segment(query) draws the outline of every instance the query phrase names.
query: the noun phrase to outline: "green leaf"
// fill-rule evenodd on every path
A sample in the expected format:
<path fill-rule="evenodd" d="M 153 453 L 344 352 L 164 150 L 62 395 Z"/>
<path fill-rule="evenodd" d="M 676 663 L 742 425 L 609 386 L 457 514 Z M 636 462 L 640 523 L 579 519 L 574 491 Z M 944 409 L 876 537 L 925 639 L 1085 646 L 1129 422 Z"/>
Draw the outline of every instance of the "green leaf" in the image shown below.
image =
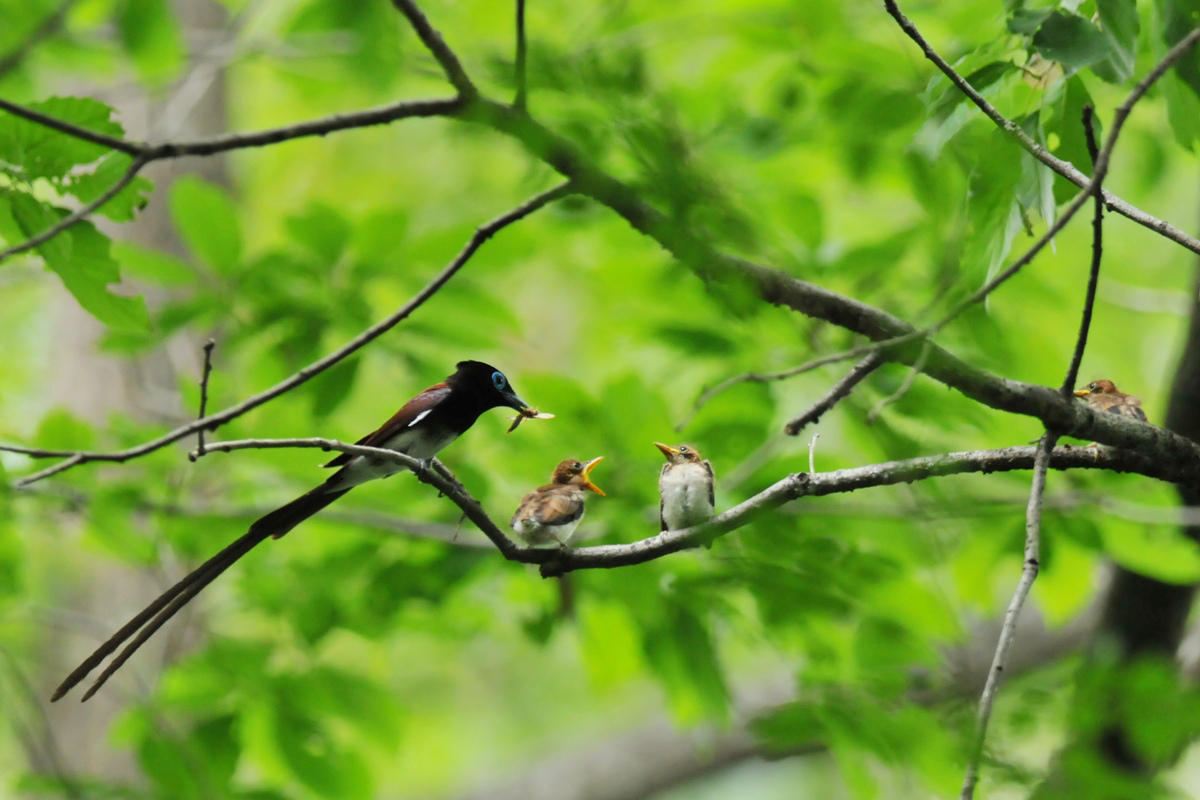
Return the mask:
<path fill-rule="evenodd" d="M 93 445 L 93 435 L 92 428 L 63 409 L 57 409 L 50 412 L 41 420 L 34 438 L 35 447 L 53 450 L 87 450 Z"/>
<path fill-rule="evenodd" d="M 1172 47 L 1200 25 L 1200 0 L 1157 0 L 1158 18 L 1161 25 L 1160 37 L 1156 37 L 1168 48 Z M 1174 73 L 1185 85 L 1189 87 L 1196 97 L 1200 99 L 1200 55 L 1195 47 L 1181 58 L 1174 65 Z M 1161 56 L 1156 51 L 1156 57 Z"/>
<path fill-rule="evenodd" d="M 242 249 L 241 231 L 234 204 L 223 189 L 198 177 L 188 175 L 172 184 L 169 201 L 171 217 L 181 237 L 192 252 L 214 270 L 223 275 L 231 274 L 240 264 Z"/>
<path fill-rule="evenodd" d="M 1059 158 L 1070 162 L 1087 175 L 1091 173 L 1091 167 L 1082 120 L 1083 107 L 1094 103 L 1082 79 L 1077 74 L 1066 81 L 1065 89 L 1049 109 L 1050 113 L 1045 125 L 1047 136 L 1053 135 L 1057 139 L 1053 152 Z M 1054 178 L 1054 198 L 1057 203 L 1067 202 L 1079 192 L 1079 187 L 1056 174 Z M 1094 118 L 1097 138 L 1101 138 L 1101 131 L 1098 119 Z"/>
<path fill-rule="evenodd" d="M 1110 45 L 1111 54 L 1109 61 L 1113 68 L 1119 81 L 1125 81 L 1133 75 L 1136 60 L 1139 29 L 1139 22 L 1135 0 L 1097 0 L 1096 4 L 1101 28 Z"/>
<path fill-rule="evenodd" d="M 92 172 L 72 178 L 64 188 L 84 203 L 89 203 L 100 197 L 122 178 L 132 163 L 132 158 L 125 153 L 113 152 L 103 158 Z M 139 175 L 96 211 L 117 222 L 131 221 L 137 211 L 142 210 L 149 201 L 145 194 L 153 189 L 153 183 Z"/>
<path fill-rule="evenodd" d="M 664 628 L 646 627 L 644 644 L 648 661 L 660 676 L 666 688 L 673 712 L 681 722 L 692 723 L 707 719 L 724 719 L 728 709 L 728 693 L 708 628 L 696 615 L 673 601 L 668 608 L 669 619 Z"/>
<path fill-rule="evenodd" d="M 1075 71 L 1108 58 L 1111 53 L 1111 47 L 1108 37 L 1089 21 L 1077 15 L 1056 11 L 1047 17 L 1032 38 L 1033 47 L 1045 58 L 1061 63 L 1068 70 Z"/>
<path fill-rule="evenodd" d="M 107 287 L 120 281 L 119 266 L 109 253 L 111 241 L 88 222 L 82 221 L 36 248 L 48 267 L 60 276 L 65 286 L 84 309 L 111 328 L 122 331 L 141 332 L 151 329 L 150 320 L 143 298 L 112 294 Z M 68 214 L 65 210 L 48 208 L 25 193 L 13 192 L 9 197 L 17 221 L 27 236 L 32 237 L 51 227 Z"/>
<path fill-rule="evenodd" d="M 311 380 L 312 412 L 318 418 L 326 417 L 335 411 L 349 396 L 353 388 L 361 359 L 357 357 L 351 357 L 342 361 L 318 375 Z"/>
<path fill-rule="evenodd" d="M 790 701 L 752 720 L 749 726 L 752 732 L 773 751 L 784 753 L 790 750 L 820 743 L 825 733 L 820 717 L 808 703 Z"/>
<path fill-rule="evenodd" d="M 341 256 L 349 240 L 350 227 L 347 221 L 334 209 L 316 202 L 302 214 L 288 219 L 286 224 L 290 236 L 297 242 L 309 250 L 328 267 L 332 267 Z"/>
<path fill-rule="evenodd" d="M 999 131 L 993 131 L 988 138 L 987 157 L 980 158 L 971 176 L 968 212 L 969 225 L 963 249 L 961 270 L 968 289 L 974 290 L 996 273 L 1010 250 L 1014 237 L 1021 227 L 1020 211 L 1016 194 L 1022 176 L 1021 161 L 1021 150 L 1014 145 Z"/>
<path fill-rule="evenodd" d="M 118 25 L 123 44 L 130 55 L 142 79 L 152 85 L 161 85 L 179 73 L 185 58 L 185 44 L 180 27 L 168 0 L 125 0 L 124 7 L 120 10 Z"/>
<path fill-rule="evenodd" d="M 174 288 L 194 285 L 199 277 L 195 268 L 186 262 L 168 253 L 142 247 L 130 241 L 118 241 L 113 243 L 112 249 L 114 257 L 130 276 L 162 286 Z"/>
<path fill-rule="evenodd" d="M 109 148 L 79 139 L 0 110 L 0 162 L 6 161 L 20 168 L 28 181 L 38 178 L 59 179 L 66 175 L 74 166 L 93 162 L 110 152 Z M 114 112 L 109 106 L 89 98 L 65 97 L 53 97 L 47 100 L 28 104 L 28 108 L 91 131 L 115 137 L 123 137 L 124 133 L 120 125 L 111 119 Z"/>
<path fill-rule="evenodd" d="M 1010 32 L 1015 34 L 1026 35 L 1034 34 L 1045 20 L 1053 11 L 1049 9 L 1034 9 L 1018 8 L 1007 21 L 1007 27 Z"/>

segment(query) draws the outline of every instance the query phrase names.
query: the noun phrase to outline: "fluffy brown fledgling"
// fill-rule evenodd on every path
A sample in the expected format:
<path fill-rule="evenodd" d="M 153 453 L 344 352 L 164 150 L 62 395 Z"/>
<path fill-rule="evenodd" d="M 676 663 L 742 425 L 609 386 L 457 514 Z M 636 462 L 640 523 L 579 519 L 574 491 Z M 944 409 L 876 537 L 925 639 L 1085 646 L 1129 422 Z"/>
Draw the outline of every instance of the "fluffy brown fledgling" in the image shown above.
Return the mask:
<path fill-rule="evenodd" d="M 522 499 L 510 522 L 510 527 L 529 545 L 535 547 L 566 546 L 583 517 L 586 492 L 590 491 L 603 496 L 604 492 L 590 481 L 589 473 L 604 457 L 598 457 L 586 462 L 568 459 L 558 464 L 549 483 L 525 495 Z"/>

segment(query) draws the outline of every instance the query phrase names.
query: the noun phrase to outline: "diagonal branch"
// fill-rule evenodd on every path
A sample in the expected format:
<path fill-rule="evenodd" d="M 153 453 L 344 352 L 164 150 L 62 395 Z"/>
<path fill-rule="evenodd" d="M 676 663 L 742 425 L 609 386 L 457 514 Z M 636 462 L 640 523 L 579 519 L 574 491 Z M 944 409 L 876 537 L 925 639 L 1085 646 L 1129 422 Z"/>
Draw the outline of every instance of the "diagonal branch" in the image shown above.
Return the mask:
<path fill-rule="evenodd" d="M 1034 472 L 1026 516 L 1026 534 L 1022 574 L 1005 614 L 992 662 L 982 694 L 977 717 L 977 728 L 959 800 L 972 800 L 978 779 L 986 735 L 999 685 L 1016 632 L 1017 620 L 1039 571 L 1041 514 L 1047 474 L 1057 435 L 1047 431 L 1038 444 L 1033 468 Z"/>
<path fill-rule="evenodd" d="M 413 0 L 393 0 L 393 4 L 407 19 L 422 42 L 440 64 L 448 79 L 462 97 L 468 99 L 478 96 L 478 90 L 470 80 L 456 55 Z"/>
<path fill-rule="evenodd" d="M 899 9 L 895 0 L 885 0 L 884 6 L 900 27 L 918 46 L 926 57 L 975 105 L 1003 131 L 1040 162 L 1065 179 L 1081 188 L 1088 188 L 1089 178 L 1071 163 L 1055 157 L 1022 130 L 1017 123 L 1005 117 L 963 78 L 927 42 L 916 27 Z M 1108 208 L 1195 252 L 1200 254 L 1200 239 L 1191 236 L 1169 224 L 1146 213 L 1109 192 L 1104 190 L 1103 197 Z M 1181 49 L 1180 54 L 1194 45 L 1200 35 L 1199 28 L 1179 42 L 1172 50 Z M 1165 60 L 1171 60 L 1161 71 L 1157 69 L 1147 76 L 1153 84 L 1176 59 L 1169 52 Z"/>
<path fill-rule="evenodd" d="M 819 420 L 822 415 L 851 393 L 856 386 L 883 364 L 883 357 L 877 352 L 872 352 L 864 358 L 810 407 L 785 425 L 784 432 L 788 435 L 795 436 L 806 426 Z"/>
<path fill-rule="evenodd" d="M 56 224 L 25 241 L 4 250 L 0 251 L 0 262 L 18 254 L 38 247 L 89 216 L 112 199 L 132 182 L 147 162 L 143 157 L 136 157 L 122 176 L 107 190 L 91 202 L 65 217 Z"/>
<path fill-rule="evenodd" d="M 26 486 L 80 464 L 99 461 L 124 462 L 147 454 L 203 430 L 211 431 L 294 388 L 349 356 L 400 323 L 426 302 L 461 269 L 484 243 L 502 229 L 528 216 L 548 204 L 573 192 L 573 185 L 569 181 L 537 195 L 510 211 L 477 228 L 469 241 L 450 263 L 407 303 L 391 315 L 361 333 L 347 344 L 272 387 L 220 412 L 194 420 L 142 445 L 115 452 L 99 452 L 48 450 L 0 444 L 0 451 L 16 452 L 34 457 L 63 458 L 67 459 L 19 480 L 17 486 Z"/>

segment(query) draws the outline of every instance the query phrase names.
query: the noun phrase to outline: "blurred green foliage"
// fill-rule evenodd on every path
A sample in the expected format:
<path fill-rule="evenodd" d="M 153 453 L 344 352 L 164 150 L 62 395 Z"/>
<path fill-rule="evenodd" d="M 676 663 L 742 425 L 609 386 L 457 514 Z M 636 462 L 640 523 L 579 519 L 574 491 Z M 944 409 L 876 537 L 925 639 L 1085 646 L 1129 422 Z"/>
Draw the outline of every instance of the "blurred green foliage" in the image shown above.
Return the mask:
<path fill-rule="evenodd" d="M 630 568 L 573 574 L 574 615 L 564 614 L 558 585 L 464 542 L 476 537 L 453 506 L 404 475 L 363 488 L 279 543 L 268 543 L 203 595 L 199 643 L 158 676 L 144 653 L 104 693 L 123 706 L 111 745 L 135 755 L 140 780 L 61 775 L 31 756 L 0 759 L 0 778 L 17 792 L 143 798 L 443 797 L 573 744 L 585 745 L 667 713 L 681 726 L 741 724 L 742 700 L 783 673 L 797 690 L 752 723 L 766 750 L 820 747 L 840 769 L 842 797 L 922 797 L 956 791 L 974 719 L 957 697 L 930 703 L 922 688 L 942 685 L 940 653 L 1003 608 L 1020 572 L 1026 475 L 969 476 L 794 503 L 699 551 Z M 875 3 L 735 2 L 549 5 L 529 0 L 530 112 L 691 232 L 711 243 L 920 323 L 932 321 L 1021 251 L 1076 191 L 1006 139 L 933 68 Z M 170 374 L 173 409 L 166 419 L 132 408 L 87 419 L 61 388 L 58 282 L 103 326 L 100 357 L 137 365 L 217 339 L 209 409 L 226 407 L 294 373 L 405 303 L 462 247 L 475 227 L 554 183 L 553 171 L 492 130 L 448 120 L 417 120 L 232 153 L 229 187 L 186 176 L 156 191 L 141 177 L 101 210 L 111 223 L 129 222 L 149 199 L 165 205 L 179 248 L 127 241 L 123 226 L 83 224 L 0 267 L 0 439 L 48 448 L 119 448 L 148 440 L 195 415 L 198 359 Z M 711 287 L 603 207 L 573 196 L 502 232 L 410 320 L 332 370 L 220 429 L 223 438 L 319 435 L 354 441 L 468 356 L 496 363 L 528 401 L 557 416 L 505 436 L 502 414 L 488 414 L 442 457 L 498 521 L 564 457 L 606 456 L 580 537 L 586 544 L 631 542 L 657 533 L 657 441 L 693 442 L 716 469 L 721 510 L 808 466 L 807 442 L 779 432 L 849 367 L 837 365 L 777 384 L 743 384 L 713 399 L 677 434 L 701 390 L 735 373 L 779 370 L 859 342 L 842 330 Z M 109 136 L 125 129 L 105 101 L 55 95 L 87 79 L 101 97 L 140 87 L 169 101 L 218 58 L 233 129 L 251 130 L 447 91 L 434 63 L 388 2 L 230 3 L 219 43 L 190 37 L 166 0 L 82 0 L 24 52 L 23 46 L 59 8 L 42 0 L 0 0 L 0 52 L 22 56 L 0 74 L 0 95 Z M 29 673 L 43 694 L 68 667 L 62 644 L 108 634 L 114 612 L 48 639 L 38 618 L 85 590 L 98 564 L 199 564 L 264 512 L 318 482 L 321 454 L 300 450 L 211 455 L 192 465 L 174 446 L 123 465 L 82 467 L 19 495 L 8 484 L 38 465 L 7 453 L 0 460 L 0 641 L 8 653 L 3 686 Z M 933 43 L 986 98 L 1057 155 L 1090 172 L 1079 120 L 1087 103 L 1104 123 L 1137 78 L 1198 21 L 1191 0 L 968 3 L 903 5 Z M 1091 600 L 1106 558 L 1163 581 L 1196 582 L 1200 553 L 1171 526 L 1124 519 L 1111 497 L 1162 511 L 1173 495 L 1142 478 L 1057 473 L 1050 481 L 1042 570 L 1032 600 L 1053 627 L 1072 621 Z M 1192 280 L 1189 254 L 1143 228 L 1110 216 L 1097 318 L 1082 377 L 1107 377 L 1142 396 L 1157 421 Z M 1011 284 L 943 332 L 939 341 L 981 367 L 1015 379 L 1058 385 L 1074 338 L 1089 256 L 1090 228 L 1079 220 Z M 814 462 L 823 471 L 939 452 L 1024 444 L 1040 433 L 1034 421 L 995 414 L 923 378 L 869 426 L 866 412 L 899 387 L 907 370 L 887 366 L 821 420 Z M 13 246 L 100 195 L 128 169 L 129 158 L 0 113 L 0 241 Z M 1106 186 L 1185 229 L 1197 216 L 1193 149 L 1200 139 L 1195 52 L 1134 111 Z M 983 788 L 1035 783 L 1063 735 L 1100 730 L 1102 722 L 1065 713 L 1070 670 L 1059 668 L 1005 686 Z M 1101 664 L 1084 670 L 1083 694 L 1130 680 L 1129 714 L 1140 753 L 1167 763 L 1193 738 L 1196 696 L 1161 665 L 1135 665 L 1129 675 Z M 488 96 L 513 94 L 511 5 L 470 0 L 422 5 Z M 393 533 L 360 515 L 386 513 L 402 531 L 432 521 L 459 531 L 460 543 Z M 23 736 L 16 693 L 0 693 L 0 706 L 14 723 L 0 747 L 16 754 Z"/>

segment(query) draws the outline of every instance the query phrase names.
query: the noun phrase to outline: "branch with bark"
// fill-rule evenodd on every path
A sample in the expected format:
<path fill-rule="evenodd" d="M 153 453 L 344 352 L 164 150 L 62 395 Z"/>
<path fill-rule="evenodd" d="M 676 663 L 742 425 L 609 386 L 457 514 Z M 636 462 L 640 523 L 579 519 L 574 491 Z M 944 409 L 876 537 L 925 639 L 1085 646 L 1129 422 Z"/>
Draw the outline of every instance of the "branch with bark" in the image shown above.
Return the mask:
<path fill-rule="evenodd" d="M 495 522 L 465 487 L 439 469 L 422 471 L 418 460 L 394 451 L 351 444 L 325 438 L 298 438 L 290 439 L 249 439 L 206 443 L 204 454 L 193 450 L 192 458 L 242 450 L 292 448 L 311 448 L 360 455 L 404 465 L 454 503 L 509 561 L 541 565 L 543 576 L 559 576 L 578 569 L 614 568 L 644 563 L 682 550 L 696 548 L 749 524 L 761 513 L 805 497 L 819 497 L 966 473 L 991 473 L 1035 469 L 1038 447 L 1026 446 L 952 453 L 827 472 L 790 474 L 703 525 L 660 533 L 632 543 L 558 549 L 527 548 L 515 543 L 504 528 Z M 1129 451 L 1065 446 L 1048 451 L 1047 469 L 1095 469 L 1134 473 L 1173 483 L 1187 478 L 1186 473 L 1172 469 L 1168 464 Z"/>

